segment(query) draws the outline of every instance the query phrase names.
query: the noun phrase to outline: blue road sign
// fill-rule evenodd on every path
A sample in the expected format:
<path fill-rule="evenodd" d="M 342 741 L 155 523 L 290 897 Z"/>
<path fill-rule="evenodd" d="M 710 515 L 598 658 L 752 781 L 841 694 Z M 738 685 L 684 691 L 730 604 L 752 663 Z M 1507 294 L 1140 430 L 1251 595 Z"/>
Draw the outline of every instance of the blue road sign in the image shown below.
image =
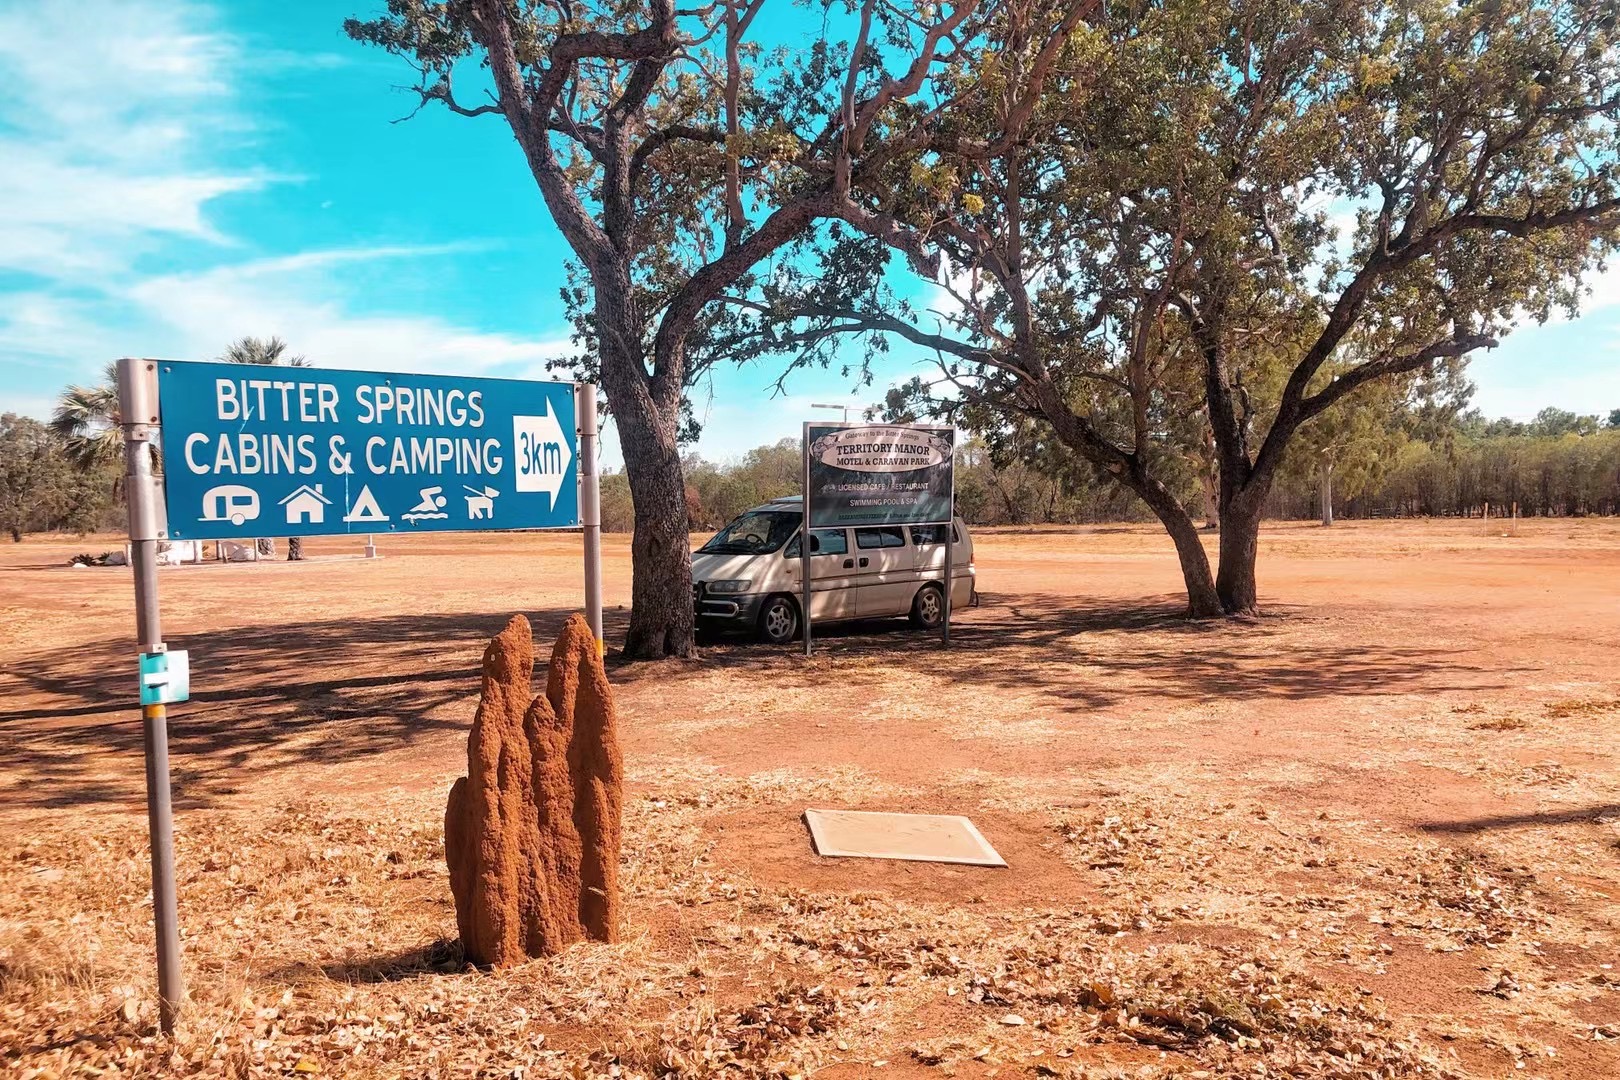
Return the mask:
<path fill-rule="evenodd" d="M 170 538 L 219 539 L 408 531 L 557 528 L 580 524 L 574 384 L 511 380 L 165 361 L 158 366 L 167 532 Z"/>

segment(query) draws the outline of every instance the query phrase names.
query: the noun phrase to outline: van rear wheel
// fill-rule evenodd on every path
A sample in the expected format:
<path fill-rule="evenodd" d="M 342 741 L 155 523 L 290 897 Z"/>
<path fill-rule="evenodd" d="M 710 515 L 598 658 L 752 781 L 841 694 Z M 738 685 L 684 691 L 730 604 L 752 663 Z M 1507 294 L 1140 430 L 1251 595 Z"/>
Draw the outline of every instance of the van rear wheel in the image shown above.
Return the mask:
<path fill-rule="evenodd" d="M 771 644 L 781 645 L 791 641 L 798 635 L 798 609 L 790 598 L 778 595 L 769 598 L 760 612 L 757 630 L 761 641 Z"/>
<path fill-rule="evenodd" d="M 913 625 L 921 629 L 936 629 L 942 624 L 944 617 L 944 596 L 942 588 L 937 583 L 929 583 L 919 590 L 914 599 L 910 614 L 910 619 Z"/>

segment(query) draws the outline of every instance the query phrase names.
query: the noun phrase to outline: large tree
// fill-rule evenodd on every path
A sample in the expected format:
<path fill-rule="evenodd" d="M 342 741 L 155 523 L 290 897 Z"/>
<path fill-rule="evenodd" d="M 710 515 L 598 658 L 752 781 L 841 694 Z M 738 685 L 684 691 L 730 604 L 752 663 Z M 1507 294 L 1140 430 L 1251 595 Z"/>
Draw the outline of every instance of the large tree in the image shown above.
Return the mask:
<path fill-rule="evenodd" d="M 1614 246 L 1620 218 L 1620 57 L 1614 5 L 1574 0 L 1233 0 L 1109 5 L 1103 18 L 1074 36 L 1020 140 L 990 140 L 1012 104 L 991 94 L 971 95 L 917 154 L 894 163 L 878 198 L 906 224 L 884 236 L 914 263 L 940 257 L 942 303 L 925 316 L 891 306 L 881 311 L 806 283 L 778 302 L 778 342 L 817 347 L 848 333 L 898 338 L 936 354 L 941 374 L 926 385 L 935 409 L 979 408 L 1036 419 L 1150 507 L 1173 538 L 1195 616 L 1256 610 L 1256 562 L 1260 513 L 1288 448 L 1309 422 L 1367 385 L 1441 367 L 1495 342 L 1517 322 L 1578 308 L 1582 280 Z M 1185 468 L 1190 441 L 1206 432 L 1217 475 L 1220 559 L 1213 571 L 1190 509 L 1169 478 Z M 998 80 L 1032 62 L 1027 45 L 972 68 L 968 80 Z"/>
<path fill-rule="evenodd" d="M 926 0 L 797 5 L 727 0 L 678 11 L 671 1 L 388 0 L 387 15 L 344 24 L 350 36 L 409 59 L 421 77 L 414 88 L 423 104 L 438 104 L 463 117 L 498 117 L 511 130 L 549 212 L 576 262 L 581 336 L 616 423 L 635 509 L 632 606 L 624 653 L 639 658 L 690 654 L 693 642 L 688 514 L 679 445 L 687 391 L 706 366 L 732 355 L 712 342 L 738 332 L 734 311 L 716 301 L 759 296 L 770 275 L 758 273 L 765 261 L 791 262 L 818 221 L 837 219 L 876 237 L 865 262 L 899 224 L 877 199 L 853 197 L 869 180 L 926 142 L 939 115 L 958 106 L 962 72 L 1018 13 L 1052 55 L 1096 0 L 1074 0 L 1050 12 L 1031 0 L 964 0 L 944 10 Z M 997 134 L 1017 128 L 1026 113 L 1012 109 Z M 483 82 L 482 95 L 460 97 L 471 80 Z M 768 21 L 777 48 L 759 44 Z M 1004 84 L 996 95 L 1034 98 Z"/>

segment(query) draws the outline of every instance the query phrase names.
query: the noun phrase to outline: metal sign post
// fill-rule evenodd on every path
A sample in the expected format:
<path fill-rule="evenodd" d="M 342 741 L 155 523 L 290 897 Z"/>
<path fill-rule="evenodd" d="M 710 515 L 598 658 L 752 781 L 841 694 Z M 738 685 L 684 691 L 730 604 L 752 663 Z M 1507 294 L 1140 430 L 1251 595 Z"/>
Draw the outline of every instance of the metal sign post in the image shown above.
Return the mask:
<path fill-rule="evenodd" d="M 162 1031 L 172 1034 L 184 994 L 177 909 L 165 706 L 189 696 L 189 657 L 163 643 L 157 592 L 157 544 L 164 540 L 252 542 L 274 536 L 365 535 L 367 556 L 375 557 L 374 533 L 391 531 L 548 529 L 584 526 L 585 608 L 599 650 L 603 649 L 596 388 L 592 385 L 308 368 L 257 368 L 217 363 L 122 359 L 117 364 L 120 419 L 125 438 L 131 557 L 134 575 Z M 155 475 L 152 447 L 161 430 L 166 456 L 162 480 Z"/>
<path fill-rule="evenodd" d="M 812 654 L 812 621 L 811 610 L 812 588 L 812 569 L 810 536 L 811 528 L 811 485 L 810 424 L 805 423 L 803 435 L 803 457 L 804 475 L 801 508 L 801 533 L 802 618 L 804 643 L 804 654 L 808 659 Z"/>
<path fill-rule="evenodd" d="M 950 625 L 952 610 L 952 597 L 954 581 L 954 548 L 955 544 L 954 503 L 953 498 L 953 520 L 945 526 L 944 580 L 941 642 L 942 648 L 948 648 L 950 644 Z"/>
<path fill-rule="evenodd" d="M 575 388 L 579 455 L 580 503 L 583 531 L 584 584 L 587 620 L 596 640 L 599 655 L 605 655 L 605 648 L 602 613 L 600 490 L 597 461 L 599 438 L 597 410 L 597 387 L 592 383 L 579 383 Z"/>
<path fill-rule="evenodd" d="M 143 660 L 165 653 L 157 589 L 157 543 L 164 531 L 161 499 L 153 469 L 152 446 L 159 419 L 156 362 L 126 358 L 117 362 L 117 382 L 121 425 L 125 439 L 126 481 L 138 644 Z M 177 914 L 170 775 L 169 770 L 165 703 L 142 704 L 143 739 L 152 872 L 152 891 L 158 965 L 161 1031 L 172 1035 L 184 992 Z"/>

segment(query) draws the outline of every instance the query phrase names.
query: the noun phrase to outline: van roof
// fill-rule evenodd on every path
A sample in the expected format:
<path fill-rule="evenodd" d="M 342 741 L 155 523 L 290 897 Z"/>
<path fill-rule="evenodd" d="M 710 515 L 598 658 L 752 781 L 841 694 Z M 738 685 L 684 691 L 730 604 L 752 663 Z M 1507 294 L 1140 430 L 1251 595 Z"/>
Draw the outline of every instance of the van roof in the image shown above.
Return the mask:
<path fill-rule="evenodd" d="M 757 506 L 750 508 L 749 513 L 760 512 L 775 512 L 779 513 L 788 512 L 802 513 L 801 505 L 803 497 L 796 495 L 775 498 Z"/>
<path fill-rule="evenodd" d="M 774 498 L 747 511 L 747 513 L 762 512 L 797 512 L 802 514 L 802 495 L 789 495 Z M 956 521 L 961 522 L 960 515 L 957 515 Z"/>

